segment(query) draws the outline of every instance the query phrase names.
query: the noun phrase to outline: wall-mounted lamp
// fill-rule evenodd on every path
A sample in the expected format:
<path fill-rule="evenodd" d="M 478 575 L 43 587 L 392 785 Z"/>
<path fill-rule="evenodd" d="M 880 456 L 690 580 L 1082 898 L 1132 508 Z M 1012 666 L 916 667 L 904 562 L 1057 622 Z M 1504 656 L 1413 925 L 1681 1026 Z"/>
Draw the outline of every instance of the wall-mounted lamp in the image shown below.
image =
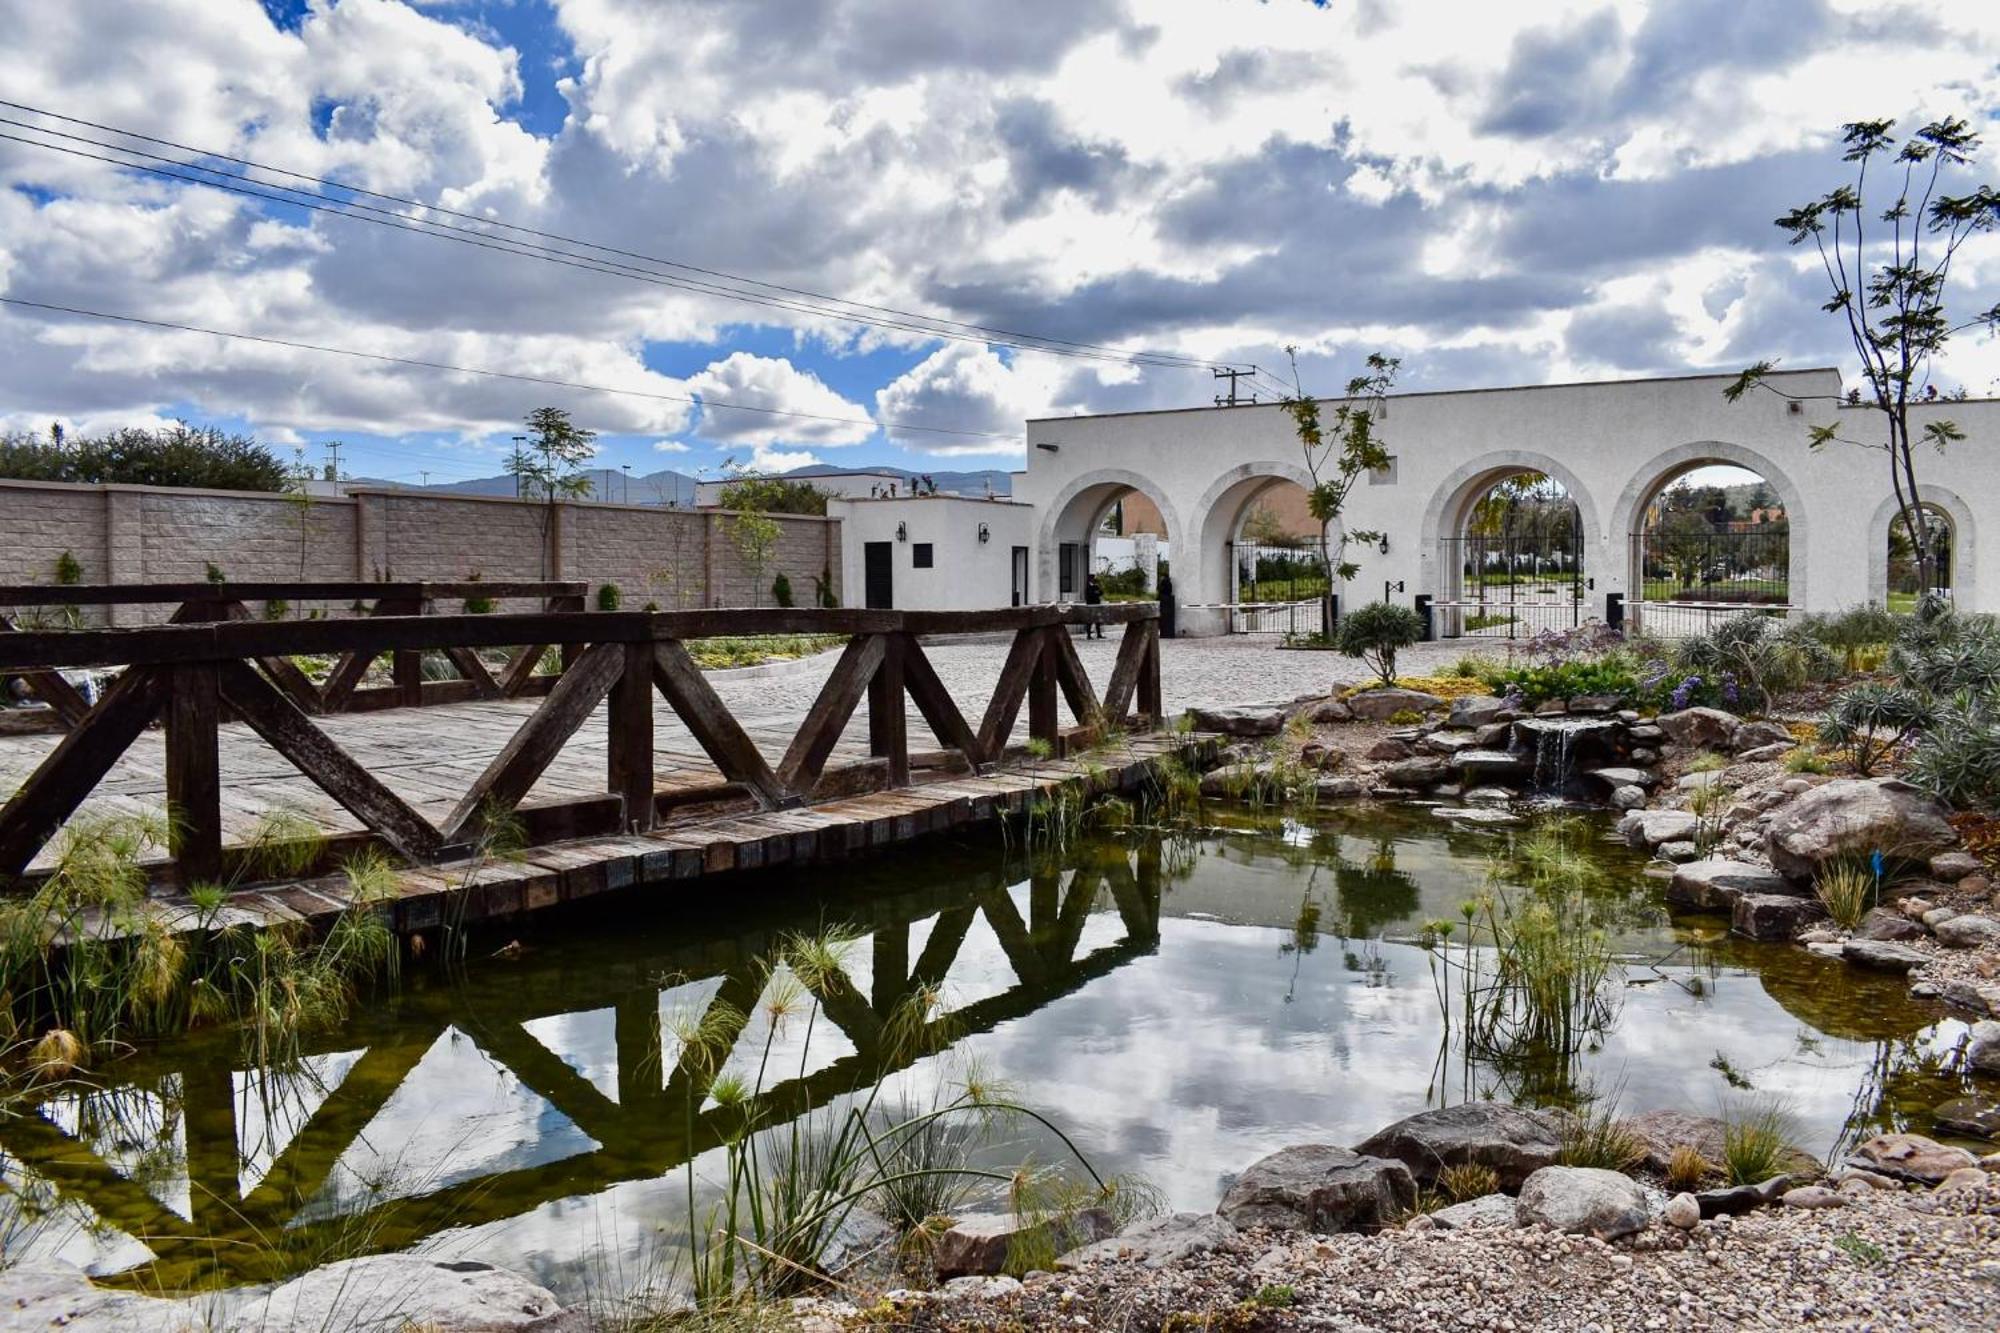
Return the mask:
<path fill-rule="evenodd" d="M 1053 453 L 1059 452 L 1059 445 L 1054 443 L 1039 442 L 1034 445 L 1036 449 Z"/>
<path fill-rule="evenodd" d="M 988 543 L 990 539 L 990 530 L 987 523 L 982 522 L 978 525 L 977 532 L 977 540 L 982 544 Z"/>
<path fill-rule="evenodd" d="M 896 539 L 900 542 L 906 542 L 908 539 L 907 524 L 903 522 L 899 522 L 896 528 Z"/>
<path fill-rule="evenodd" d="M 1386 556 L 1390 550 L 1390 542 L 1388 534 L 1385 532 L 1380 537 L 1378 545 L 1380 553 Z"/>

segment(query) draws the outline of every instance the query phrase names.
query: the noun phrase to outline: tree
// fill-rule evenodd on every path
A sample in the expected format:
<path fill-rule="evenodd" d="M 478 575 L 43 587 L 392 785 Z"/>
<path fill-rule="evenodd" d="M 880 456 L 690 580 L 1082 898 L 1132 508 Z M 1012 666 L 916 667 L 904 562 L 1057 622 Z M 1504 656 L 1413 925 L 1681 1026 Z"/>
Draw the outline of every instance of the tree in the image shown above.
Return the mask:
<path fill-rule="evenodd" d="M 1645 538 L 1646 549 L 1676 578 L 1682 589 L 1690 588 L 1703 571 L 1713 547 L 1713 530 L 1702 514 L 1689 510 L 1676 510 L 1666 514 L 1658 524 L 1650 529 Z"/>
<path fill-rule="evenodd" d="M 19 479 L 94 484 L 124 484 L 276 492 L 286 488 L 286 468 L 251 436 L 228 434 L 214 427 L 195 427 L 183 421 L 160 429 L 125 428 L 95 437 L 71 438 L 54 426 L 46 437 L 16 433 L 0 437 L 0 476 Z"/>
<path fill-rule="evenodd" d="M 1958 196 L 1941 192 L 1946 169 L 1970 166 L 1980 143 L 1962 119 L 1948 118 L 1928 123 L 1897 149 L 1891 120 L 1860 121 L 1843 126 L 1844 160 L 1855 164 L 1855 180 L 1776 219 L 1795 245 L 1812 242 L 1832 291 L 1822 309 L 1842 319 L 1862 368 L 1865 391 L 1849 401 L 1882 417 L 1881 439 L 1844 433 L 1838 409 L 1832 424 L 1810 428 L 1809 443 L 1815 450 L 1836 442 L 1886 453 L 1901 526 L 1915 556 L 1920 595 L 1932 591 L 1936 569 L 1935 534 L 1923 519 L 1915 458 L 1920 440 L 1941 449 L 1965 437 L 1953 421 L 1935 416 L 1912 429 L 1911 400 L 1924 401 L 1933 361 L 1956 332 L 1979 326 L 2000 330 L 2000 304 L 1954 325 L 1945 308 L 1953 261 L 1966 240 L 2000 226 L 2000 193 L 1987 184 Z M 1872 218 L 1867 204 L 1868 168 L 1878 157 L 1888 161 L 1895 200 Z M 1802 399 L 1767 382 L 1775 362 L 1763 361 L 1745 370 L 1724 391 L 1732 403 L 1755 386 L 1791 399 Z M 1887 238 L 1868 230 L 1875 219 L 1888 227 Z"/>
<path fill-rule="evenodd" d="M 740 555 L 749 569 L 755 604 L 761 606 L 764 584 L 764 573 L 770 562 L 782 533 L 781 525 L 760 511 L 749 509 L 738 512 L 732 523 L 732 535 Z"/>
<path fill-rule="evenodd" d="M 541 520 L 544 576 L 549 571 L 549 547 L 556 504 L 561 500 L 589 497 L 593 483 L 584 469 L 594 456 L 596 432 L 575 426 L 565 410 L 548 406 L 531 411 L 525 422 L 532 439 L 528 451 L 517 449 L 510 459 L 506 470 L 515 477 L 524 498 L 544 500 L 545 505 Z"/>
<path fill-rule="evenodd" d="M 1293 420 L 1312 484 L 1308 496 L 1308 511 L 1319 524 L 1322 562 L 1333 578 L 1345 582 L 1358 576 L 1359 566 L 1345 557 L 1349 541 L 1379 542 L 1381 533 L 1341 530 L 1330 543 L 1328 533 L 1341 516 L 1347 498 L 1364 473 L 1387 468 L 1392 461 L 1377 436 L 1376 423 L 1401 361 L 1372 352 L 1366 360 L 1367 372 L 1348 381 L 1346 398 L 1334 406 L 1331 423 L 1323 421 L 1320 400 L 1305 394 L 1298 375 L 1295 350 L 1290 348 L 1295 393 L 1280 404 Z"/>
<path fill-rule="evenodd" d="M 826 516 L 828 492 L 806 480 L 746 475 L 731 481 L 723 487 L 718 498 L 720 508 L 775 513 Z"/>

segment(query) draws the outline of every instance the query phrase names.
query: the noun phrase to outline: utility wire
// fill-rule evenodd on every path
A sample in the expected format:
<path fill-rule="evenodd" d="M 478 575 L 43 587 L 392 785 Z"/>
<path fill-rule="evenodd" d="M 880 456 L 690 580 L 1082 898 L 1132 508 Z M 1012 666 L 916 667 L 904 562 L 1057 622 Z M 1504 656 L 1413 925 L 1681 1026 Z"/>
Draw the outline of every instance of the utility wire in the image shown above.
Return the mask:
<path fill-rule="evenodd" d="M 5 117 L 0 123 L 206 175 L 194 178 L 175 171 L 110 158 L 38 140 L 0 134 L 0 138 L 147 173 L 332 214 L 584 268 L 819 317 L 970 342 L 996 342 L 1016 349 L 1146 366 L 1210 369 L 1215 363 L 1171 353 L 1131 352 L 1104 345 L 1013 331 L 822 294 L 624 250 L 338 182 L 1 99 L 0 106 L 321 186 L 472 222 L 481 226 L 691 273 L 800 299 L 793 301 L 692 279 L 674 278 L 631 265 L 407 215 L 348 200 L 334 201 L 318 193 L 253 179 L 249 176 Z M 827 302 L 875 315 L 827 308 Z"/>
<path fill-rule="evenodd" d="M 836 424 L 865 425 L 882 429 L 1018 442 L 1023 437 L 1004 433 L 844 417 L 730 402 L 716 399 L 602 385 L 524 373 L 458 365 L 450 363 L 331 346 L 278 337 L 223 330 L 0 295 L 0 304 L 166 330 L 192 333 L 379 362 L 577 390 L 689 404 L 708 410 L 717 409 Z"/>

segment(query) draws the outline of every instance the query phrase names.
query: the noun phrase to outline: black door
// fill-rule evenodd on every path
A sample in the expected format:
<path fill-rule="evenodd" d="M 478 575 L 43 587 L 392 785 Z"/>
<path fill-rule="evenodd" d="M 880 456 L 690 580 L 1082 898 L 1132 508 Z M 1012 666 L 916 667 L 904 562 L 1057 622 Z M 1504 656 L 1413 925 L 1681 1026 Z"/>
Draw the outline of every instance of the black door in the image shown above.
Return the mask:
<path fill-rule="evenodd" d="M 1014 546 L 1011 551 L 1012 569 L 1012 605 L 1018 607 L 1026 604 L 1028 600 L 1028 562 L 1029 548 L 1022 546 Z"/>
<path fill-rule="evenodd" d="M 864 542 L 864 602 L 867 609 L 891 609 L 893 605 L 893 542 Z"/>

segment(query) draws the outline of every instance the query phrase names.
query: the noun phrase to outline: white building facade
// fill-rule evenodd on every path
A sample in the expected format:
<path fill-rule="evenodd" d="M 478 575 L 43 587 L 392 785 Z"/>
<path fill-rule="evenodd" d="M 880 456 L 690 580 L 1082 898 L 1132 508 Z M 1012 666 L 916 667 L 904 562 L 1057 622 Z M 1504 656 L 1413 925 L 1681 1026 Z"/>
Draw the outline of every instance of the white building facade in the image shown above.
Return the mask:
<path fill-rule="evenodd" d="M 829 497 L 827 515 L 841 523 L 842 585 L 849 605 L 886 609 L 969 610 L 1022 605 L 1032 600 L 1036 512 L 1032 506 L 1004 499 L 983 499 L 941 494 L 899 498 Z"/>
<path fill-rule="evenodd" d="M 1789 522 L 1788 568 L 1775 575 L 1789 607 L 1820 612 L 1886 600 L 1890 525 L 1897 509 L 1884 450 L 1845 444 L 1809 447 L 1813 427 L 1834 424 L 1843 436 L 1870 442 L 1883 437 L 1880 414 L 1844 402 L 1836 370 L 1775 373 L 1769 382 L 1790 398 L 1758 388 L 1733 405 L 1722 397 L 1729 375 L 1394 395 L 1378 423 L 1393 465 L 1366 478 L 1350 495 L 1344 521 L 1350 530 L 1383 532 L 1383 542 L 1348 547 L 1361 571 L 1338 592 L 1347 607 L 1375 600 L 1453 602 L 1459 574 L 1449 553 L 1478 500 L 1501 478 L 1538 471 L 1560 484 L 1576 504 L 1578 614 L 1600 619 L 1645 601 L 1638 539 L 1650 505 L 1670 484 L 1701 467 L 1733 464 L 1765 480 Z M 1286 482 L 1311 485 L 1291 420 L 1277 404 L 1029 420 L 1026 472 L 1014 477 L 1014 506 L 1031 514 L 1029 600 L 1078 598 L 1095 537 L 1118 499 L 1136 491 L 1156 505 L 1165 522 L 1182 634 L 1222 633 L 1234 584 L 1231 551 L 1259 494 Z M 1923 502 L 1949 526 L 1953 598 L 1965 610 L 2000 610 L 2000 471 L 2000 400 L 1929 402 L 1913 409 L 1914 424 L 1945 417 L 1966 435 L 1942 453 L 1925 448 L 1917 464 Z M 1007 605 L 988 596 L 954 604 Z M 850 566 L 848 588 L 860 588 L 860 572 Z"/>

